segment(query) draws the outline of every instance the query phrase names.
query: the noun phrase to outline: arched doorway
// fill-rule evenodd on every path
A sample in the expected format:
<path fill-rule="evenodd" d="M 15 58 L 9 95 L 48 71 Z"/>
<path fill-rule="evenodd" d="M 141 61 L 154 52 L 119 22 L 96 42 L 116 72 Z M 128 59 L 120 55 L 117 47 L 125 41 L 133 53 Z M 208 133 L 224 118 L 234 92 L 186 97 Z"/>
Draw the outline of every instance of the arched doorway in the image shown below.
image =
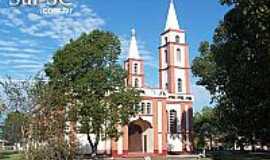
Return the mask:
<path fill-rule="evenodd" d="M 150 138 L 143 134 L 147 129 L 152 128 L 150 123 L 141 119 L 139 119 L 132 122 L 128 125 L 128 148 L 129 152 L 147 152 L 148 140 L 146 139 Z"/>

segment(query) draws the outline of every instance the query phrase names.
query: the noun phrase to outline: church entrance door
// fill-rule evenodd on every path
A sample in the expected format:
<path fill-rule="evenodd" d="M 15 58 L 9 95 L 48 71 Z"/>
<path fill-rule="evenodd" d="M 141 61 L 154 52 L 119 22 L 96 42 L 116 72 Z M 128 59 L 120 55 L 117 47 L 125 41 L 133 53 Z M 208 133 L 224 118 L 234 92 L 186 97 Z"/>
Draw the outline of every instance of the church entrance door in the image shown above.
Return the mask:
<path fill-rule="evenodd" d="M 138 125 L 134 124 L 130 124 L 128 129 L 129 133 L 128 141 L 129 147 L 128 145 L 129 149 L 129 152 L 142 152 L 142 128 Z"/>
<path fill-rule="evenodd" d="M 147 152 L 148 144 L 149 146 L 148 142 L 147 137 L 144 133 L 147 129 L 152 128 L 150 123 L 141 119 L 139 119 L 132 122 L 128 125 L 128 151 L 131 152 Z"/>

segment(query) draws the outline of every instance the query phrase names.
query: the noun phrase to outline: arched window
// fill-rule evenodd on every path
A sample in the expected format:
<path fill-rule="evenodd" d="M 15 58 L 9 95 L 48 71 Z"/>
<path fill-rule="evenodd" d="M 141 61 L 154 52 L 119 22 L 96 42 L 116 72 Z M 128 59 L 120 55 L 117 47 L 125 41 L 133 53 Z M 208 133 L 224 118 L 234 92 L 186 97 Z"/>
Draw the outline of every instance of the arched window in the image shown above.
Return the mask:
<path fill-rule="evenodd" d="M 177 60 L 180 64 L 181 60 L 181 50 L 178 48 L 176 52 L 177 56 Z"/>
<path fill-rule="evenodd" d="M 137 74 L 138 72 L 138 64 L 136 62 L 134 65 L 134 73 Z"/>
<path fill-rule="evenodd" d="M 151 103 L 147 103 L 147 109 L 146 107 L 147 113 L 147 114 L 151 114 Z"/>
<path fill-rule="evenodd" d="M 168 63 L 168 51 L 166 50 L 164 51 L 165 57 L 165 62 Z"/>
<path fill-rule="evenodd" d="M 137 88 L 139 87 L 139 81 L 136 77 L 134 87 Z"/>
<path fill-rule="evenodd" d="M 180 37 L 177 35 L 176 34 L 175 41 L 176 43 L 180 43 Z"/>
<path fill-rule="evenodd" d="M 182 79 L 180 77 L 177 82 L 178 84 L 178 92 L 182 92 Z"/>
<path fill-rule="evenodd" d="M 170 126 L 170 133 L 172 134 L 176 134 L 177 132 L 177 112 L 175 110 L 171 110 L 170 113 L 170 120 L 169 118 Z"/>

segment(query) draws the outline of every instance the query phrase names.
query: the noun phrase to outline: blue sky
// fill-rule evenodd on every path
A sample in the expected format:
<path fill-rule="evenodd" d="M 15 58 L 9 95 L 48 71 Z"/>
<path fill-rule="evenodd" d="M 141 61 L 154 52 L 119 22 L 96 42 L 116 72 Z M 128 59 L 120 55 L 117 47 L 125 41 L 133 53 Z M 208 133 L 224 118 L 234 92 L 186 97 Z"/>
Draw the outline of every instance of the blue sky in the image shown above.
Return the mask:
<path fill-rule="evenodd" d="M 73 2 L 73 13 L 66 15 L 52 15 L 48 16 L 40 14 L 40 7 L 10 7 L 8 4 L 9 0 L 0 0 L 0 78 L 4 78 L 9 75 L 16 79 L 24 79 L 32 75 L 41 70 L 44 64 L 48 62 L 56 49 L 62 46 L 71 38 L 76 38 L 83 32 L 89 32 L 94 29 L 98 28 L 108 30 L 117 34 L 121 38 L 123 52 L 120 58 L 122 60 L 126 57 L 131 28 L 135 28 L 137 32 L 137 37 L 141 54 L 145 59 L 146 80 L 149 85 L 154 86 L 158 86 L 158 55 L 159 35 L 164 29 L 169 0 L 73 0 L 67 0 Z M 181 29 L 187 30 L 187 38 L 190 45 L 190 62 L 198 55 L 197 49 L 201 41 L 207 40 L 211 41 L 214 29 L 222 18 L 227 9 L 226 7 L 220 5 L 217 0 L 175 0 L 175 4 Z M 201 87 L 195 85 L 196 78 L 192 77 L 192 89 L 195 99 L 194 107 L 195 111 L 199 111 L 203 105 L 208 105 L 210 100 L 208 92 Z"/>

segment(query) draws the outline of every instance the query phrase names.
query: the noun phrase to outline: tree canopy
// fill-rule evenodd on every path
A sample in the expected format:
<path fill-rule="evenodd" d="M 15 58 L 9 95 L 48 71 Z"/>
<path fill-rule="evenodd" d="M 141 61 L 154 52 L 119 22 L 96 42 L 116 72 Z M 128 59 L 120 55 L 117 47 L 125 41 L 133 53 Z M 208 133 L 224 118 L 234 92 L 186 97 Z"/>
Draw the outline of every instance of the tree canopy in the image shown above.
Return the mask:
<path fill-rule="evenodd" d="M 248 143 L 253 144 L 257 141 L 264 142 L 268 141 L 266 134 L 269 138 L 270 118 L 270 85 L 270 54 L 270 10 L 269 1 L 247 0 L 221 0 L 222 4 L 231 6 L 230 10 L 225 14 L 224 19 L 219 25 L 215 31 L 212 45 L 208 42 L 203 42 L 199 50 L 201 54 L 193 62 L 192 70 L 194 75 L 199 78 L 197 84 L 205 86 L 209 90 L 217 104 L 220 118 L 224 125 L 223 127 L 232 132 L 236 133 L 236 138 L 242 137 Z"/>
<path fill-rule="evenodd" d="M 92 148 L 93 153 L 95 152 L 100 139 L 104 139 L 110 137 L 118 138 L 120 134 L 118 127 L 119 126 L 127 124 L 130 117 L 136 113 L 135 104 L 139 102 L 139 92 L 132 88 L 126 88 L 124 81 L 127 75 L 123 68 L 118 63 L 118 58 L 121 52 L 119 38 L 112 33 L 96 30 L 88 34 L 83 34 L 76 40 L 71 40 L 70 43 L 59 49 L 53 57 L 53 62 L 48 64 L 46 67 L 46 73 L 49 78 L 49 84 L 54 84 L 56 90 L 62 93 L 64 99 L 63 104 L 69 112 L 70 121 L 78 121 L 80 124 L 80 132 L 88 135 L 88 140 Z M 90 135 L 95 135 L 94 138 Z"/>
<path fill-rule="evenodd" d="M 220 134 L 219 126 L 219 122 L 216 115 L 216 111 L 215 108 L 211 108 L 211 107 L 206 106 L 201 110 L 203 111 L 195 113 L 193 120 L 193 123 L 195 135 L 196 138 L 195 139 L 197 146 L 198 149 L 201 149 L 206 147 L 207 146 L 206 141 L 208 138 L 209 142 L 209 149 L 211 150 L 213 149 L 213 145 L 212 145 L 215 138 L 217 138 Z"/>
<path fill-rule="evenodd" d="M 28 123 L 28 118 L 25 114 L 18 112 L 12 112 L 7 115 L 7 119 L 5 120 L 4 129 L 4 136 L 5 140 L 6 140 L 11 144 L 21 143 L 25 137 L 26 131 L 24 128 L 27 125 L 24 123 Z"/>

